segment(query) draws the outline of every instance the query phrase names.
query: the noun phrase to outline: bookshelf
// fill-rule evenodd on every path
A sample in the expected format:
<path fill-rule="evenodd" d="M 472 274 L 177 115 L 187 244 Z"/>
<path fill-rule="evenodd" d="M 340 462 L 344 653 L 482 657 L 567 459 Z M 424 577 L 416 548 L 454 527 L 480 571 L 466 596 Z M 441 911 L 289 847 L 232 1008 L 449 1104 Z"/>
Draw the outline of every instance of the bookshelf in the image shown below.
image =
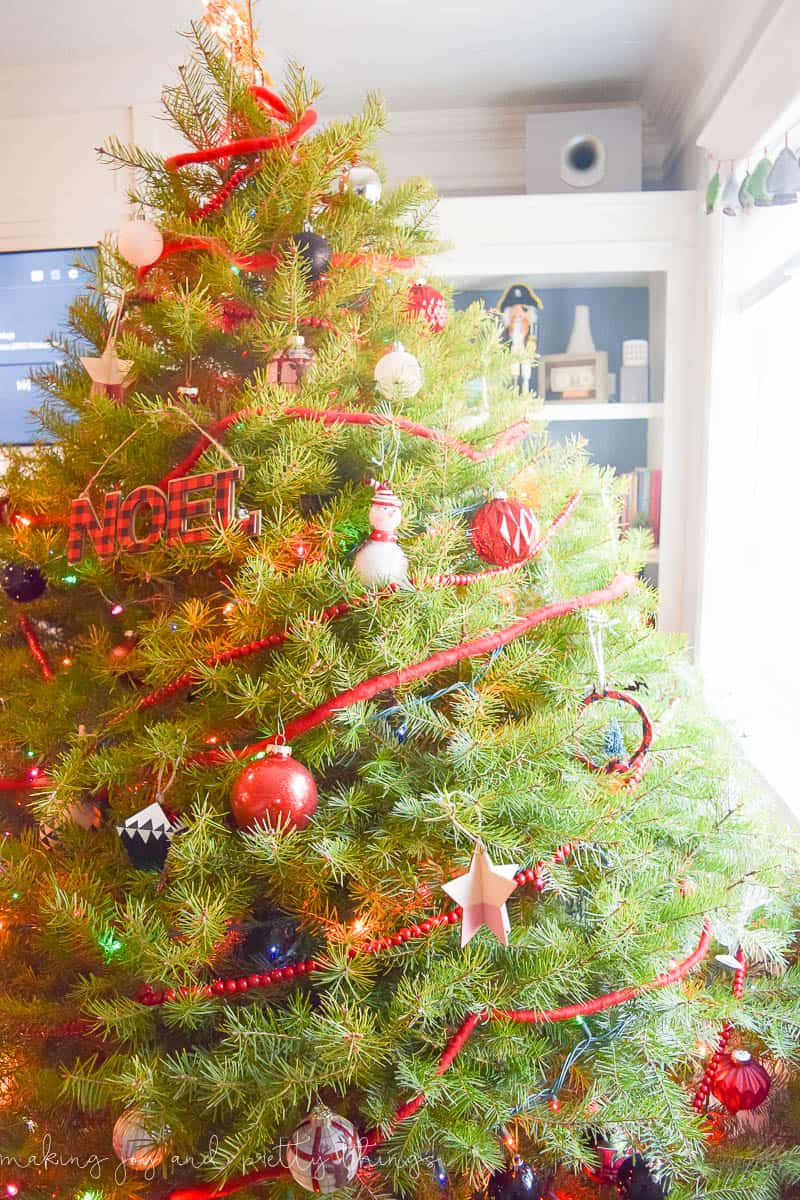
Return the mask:
<path fill-rule="evenodd" d="M 617 372 L 622 339 L 646 337 L 650 351 L 650 402 L 633 404 L 560 401 L 544 403 L 541 413 L 557 441 L 579 432 L 586 440 L 592 457 L 624 474 L 643 468 L 661 470 L 660 539 L 650 556 L 644 574 L 659 586 L 659 625 L 664 630 L 694 633 L 697 605 L 697 572 L 687 556 L 687 535 L 698 500 L 692 454 L 702 438 L 697 424 L 700 405 L 692 395 L 693 310 L 691 286 L 697 201 L 694 192 L 462 197 L 440 200 L 437 211 L 440 237 L 451 247 L 432 262 L 431 271 L 452 283 L 457 308 L 480 295 L 492 304 L 508 283 L 527 281 L 542 297 L 540 351 L 554 354 L 565 348 L 564 312 L 588 301 L 596 347 L 609 352 L 609 371 Z M 547 344 L 549 313 L 556 337 L 562 344 Z"/>

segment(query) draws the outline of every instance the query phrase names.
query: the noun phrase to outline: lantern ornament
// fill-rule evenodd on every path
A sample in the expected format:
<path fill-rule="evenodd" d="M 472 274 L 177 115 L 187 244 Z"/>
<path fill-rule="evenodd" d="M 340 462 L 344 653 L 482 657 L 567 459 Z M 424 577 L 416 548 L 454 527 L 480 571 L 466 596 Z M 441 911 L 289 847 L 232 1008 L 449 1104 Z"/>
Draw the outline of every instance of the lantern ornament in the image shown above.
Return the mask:
<path fill-rule="evenodd" d="M 300 334 L 295 334 L 281 353 L 269 360 L 266 367 L 267 379 L 270 384 L 282 386 L 292 392 L 298 389 L 303 378 L 312 366 L 315 356 L 313 350 L 305 344 L 304 338 Z"/>
<path fill-rule="evenodd" d="M 712 1093 L 733 1115 L 742 1110 L 751 1110 L 760 1106 L 766 1098 L 770 1090 L 771 1080 L 767 1071 L 747 1050 L 737 1049 L 721 1057 L 712 1085 Z"/>
<path fill-rule="evenodd" d="M 291 1135 L 287 1147 L 287 1166 L 295 1181 L 309 1191 L 326 1194 L 347 1186 L 357 1175 L 361 1158 L 359 1139 L 354 1126 L 345 1118 L 320 1105 L 316 1107 L 308 1117 L 298 1125 Z"/>

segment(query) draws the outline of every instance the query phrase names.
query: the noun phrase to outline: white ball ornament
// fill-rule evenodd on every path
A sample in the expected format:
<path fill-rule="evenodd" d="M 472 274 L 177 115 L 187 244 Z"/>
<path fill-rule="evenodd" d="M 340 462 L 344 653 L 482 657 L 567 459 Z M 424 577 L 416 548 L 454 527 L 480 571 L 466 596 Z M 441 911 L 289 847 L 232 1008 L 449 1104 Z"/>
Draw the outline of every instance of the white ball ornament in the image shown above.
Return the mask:
<path fill-rule="evenodd" d="M 375 495 L 369 511 L 370 537 L 359 549 L 354 558 L 353 567 L 361 582 L 370 587 L 383 586 L 387 584 L 403 584 L 407 581 L 408 559 L 398 544 L 396 531 L 402 520 L 402 503 L 387 483 L 375 484 Z"/>
<path fill-rule="evenodd" d="M 390 400 L 411 398 L 419 392 L 423 381 L 423 372 L 419 361 L 411 354 L 405 350 L 400 342 L 395 342 L 391 350 L 379 359 L 374 370 L 374 381 L 381 395 Z"/>
<path fill-rule="evenodd" d="M 382 185 L 378 173 L 371 167 L 366 164 L 356 163 L 344 171 L 340 180 L 340 191 L 359 196 L 373 204 L 380 200 L 382 192 Z"/>
<path fill-rule="evenodd" d="M 140 268 L 152 265 L 160 258 L 164 247 L 163 237 L 159 229 L 149 221 L 134 218 L 119 229 L 117 242 L 119 254 L 135 267 Z"/>
<path fill-rule="evenodd" d="M 128 1109 L 120 1115 L 113 1128 L 112 1139 L 113 1148 L 117 1156 L 126 1167 L 138 1171 L 151 1171 L 160 1166 L 166 1157 L 168 1146 L 169 1131 L 165 1126 L 154 1132 L 152 1118 L 142 1109 L 134 1107 Z"/>
<path fill-rule="evenodd" d="M 287 1148 L 287 1164 L 290 1174 L 299 1185 L 312 1192 L 327 1194 L 347 1186 L 356 1176 L 362 1158 L 358 1135 L 351 1122 L 323 1106 L 318 1106 L 291 1134 Z"/>

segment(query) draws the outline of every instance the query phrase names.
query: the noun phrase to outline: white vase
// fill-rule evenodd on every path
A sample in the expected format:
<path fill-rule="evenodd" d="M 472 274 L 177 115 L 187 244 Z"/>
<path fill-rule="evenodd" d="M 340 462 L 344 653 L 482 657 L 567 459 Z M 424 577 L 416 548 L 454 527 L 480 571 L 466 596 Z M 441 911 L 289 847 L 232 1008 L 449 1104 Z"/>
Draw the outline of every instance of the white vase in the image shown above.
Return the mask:
<path fill-rule="evenodd" d="M 587 354 L 594 353 L 596 349 L 593 340 L 590 325 L 590 314 L 588 305 L 576 305 L 573 327 L 566 353 L 571 354 Z"/>

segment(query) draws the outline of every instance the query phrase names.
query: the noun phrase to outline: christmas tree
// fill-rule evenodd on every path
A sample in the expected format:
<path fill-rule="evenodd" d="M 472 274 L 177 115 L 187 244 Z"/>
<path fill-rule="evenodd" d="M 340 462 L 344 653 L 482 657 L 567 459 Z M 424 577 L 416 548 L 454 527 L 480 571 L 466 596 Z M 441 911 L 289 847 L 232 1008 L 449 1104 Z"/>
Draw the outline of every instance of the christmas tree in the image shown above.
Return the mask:
<path fill-rule="evenodd" d="M 653 630 L 654 593 L 637 578 L 648 549 L 643 530 L 620 534 L 618 485 L 575 444 L 549 447 L 532 398 L 518 394 L 495 317 L 478 305 L 451 313 L 445 289 L 417 279 L 436 244 L 432 191 L 416 179 L 388 193 L 369 149 L 386 118 L 377 98 L 357 117 L 315 129 L 315 86 L 293 69 L 279 95 L 261 82 L 246 25 L 195 29 L 193 55 L 164 106 L 191 149 L 170 161 L 111 141 L 104 156 L 137 172 L 136 218 L 98 250 L 87 290 L 71 310 L 62 366 L 41 375 L 43 443 L 12 460 L 4 505 L 0 744 L 6 836 L 1 847 L 0 1187 L 23 1198 L 304 1194 L 305 1190 L 436 1196 L 487 1190 L 492 1199 L 621 1195 L 771 1199 L 800 1174 L 800 1155 L 785 1145 L 776 1120 L 757 1127 L 737 1112 L 770 1112 L 769 1078 L 789 1075 L 797 1042 L 799 977 L 784 965 L 793 925 L 785 874 L 788 847 L 745 818 L 750 782 L 735 765 L 727 736 L 704 713 L 679 640 Z"/>

